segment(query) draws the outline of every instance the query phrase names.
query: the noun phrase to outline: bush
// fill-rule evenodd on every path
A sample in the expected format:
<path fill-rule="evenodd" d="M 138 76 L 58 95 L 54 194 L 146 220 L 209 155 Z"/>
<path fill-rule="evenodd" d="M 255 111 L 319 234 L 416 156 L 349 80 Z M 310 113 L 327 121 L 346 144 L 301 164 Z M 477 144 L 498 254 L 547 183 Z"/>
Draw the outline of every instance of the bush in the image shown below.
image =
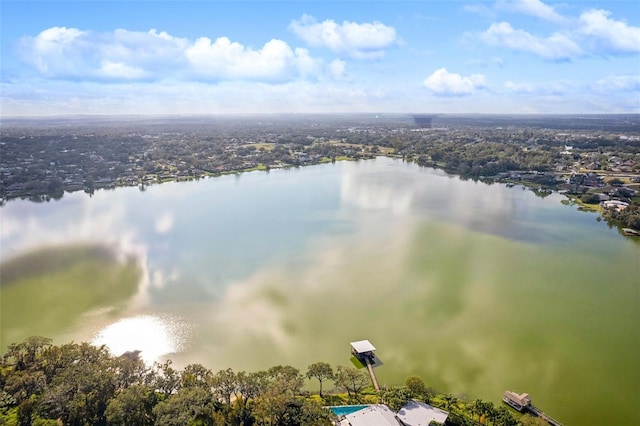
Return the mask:
<path fill-rule="evenodd" d="M 597 204 L 600 202 L 600 198 L 598 194 L 594 193 L 587 193 L 583 195 L 580 198 L 583 203 L 590 204 Z"/>

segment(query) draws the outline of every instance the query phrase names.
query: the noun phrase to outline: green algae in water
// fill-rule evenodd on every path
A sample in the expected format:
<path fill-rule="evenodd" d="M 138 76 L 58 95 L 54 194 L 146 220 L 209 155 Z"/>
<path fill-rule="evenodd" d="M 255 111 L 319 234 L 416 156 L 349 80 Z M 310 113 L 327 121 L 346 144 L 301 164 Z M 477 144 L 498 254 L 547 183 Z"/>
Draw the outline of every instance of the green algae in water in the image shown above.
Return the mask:
<path fill-rule="evenodd" d="M 6 261 L 0 265 L 0 331 L 0 345 L 3 352 L 10 343 L 21 341 L 32 335 L 55 337 L 74 323 L 83 313 L 100 308 L 117 308 L 136 293 L 141 274 L 135 259 L 118 260 L 115 255 L 109 248 L 98 245 L 73 245 L 41 248 Z"/>

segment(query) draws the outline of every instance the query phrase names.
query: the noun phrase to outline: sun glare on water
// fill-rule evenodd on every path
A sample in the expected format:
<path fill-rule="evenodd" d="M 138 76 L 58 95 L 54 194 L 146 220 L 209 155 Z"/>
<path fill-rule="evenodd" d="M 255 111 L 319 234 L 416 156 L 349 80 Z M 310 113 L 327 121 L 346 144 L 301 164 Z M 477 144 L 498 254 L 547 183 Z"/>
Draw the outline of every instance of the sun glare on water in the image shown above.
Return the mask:
<path fill-rule="evenodd" d="M 134 317 L 124 318 L 107 326 L 95 334 L 92 340 L 93 345 L 106 345 L 113 354 L 117 356 L 129 351 L 139 350 L 141 358 L 148 364 L 158 361 L 162 356 L 179 352 L 183 349 L 188 335 L 188 327 L 181 319 L 169 316 L 142 315 Z"/>

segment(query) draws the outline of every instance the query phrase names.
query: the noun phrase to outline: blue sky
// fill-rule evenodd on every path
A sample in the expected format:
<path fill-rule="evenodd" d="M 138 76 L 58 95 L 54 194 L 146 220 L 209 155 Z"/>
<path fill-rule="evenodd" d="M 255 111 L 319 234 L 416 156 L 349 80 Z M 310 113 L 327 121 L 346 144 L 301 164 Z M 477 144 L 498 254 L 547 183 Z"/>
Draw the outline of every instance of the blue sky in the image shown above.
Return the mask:
<path fill-rule="evenodd" d="M 185 114 L 285 112 L 556 113 L 640 113 L 640 2 L 630 0 L 588 1 L 495 0 L 491 1 L 239 1 L 12 1 L 0 0 L 0 112 L 4 117 L 72 114 Z"/>

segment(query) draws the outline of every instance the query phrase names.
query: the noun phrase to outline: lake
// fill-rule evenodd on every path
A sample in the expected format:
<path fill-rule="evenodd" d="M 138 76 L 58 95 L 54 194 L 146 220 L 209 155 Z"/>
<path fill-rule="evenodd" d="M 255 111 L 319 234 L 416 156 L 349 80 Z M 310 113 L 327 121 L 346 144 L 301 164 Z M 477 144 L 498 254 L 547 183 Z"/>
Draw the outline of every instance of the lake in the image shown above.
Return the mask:
<path fill-rule="evenodd" d="M 38 204 L 15 199 L 1 208 L 1 252 L 5 277 L 1 289 L 1 348 L 35 333 L 53 338 L 55 344 L 85 340 L 107 345 L 116 353 L 139 348 L 147 361 L 170 358 L 179 366 L 198 362 L 215 371 L 226 368 L 253 371 L 287 363 L 303 371 L 315 361 L 350 366 L 349 341 L 370 339 L 384 364 L 376 370 L 381 385 L 400 385 L 409 375 L 420 375 L 428 386 L 472 399 L 480 397 L 498 403 L 505 390 L 531 393 L 534 404 L 565 424 L 640 424 L 640 244 L 597 220 L 597 216 L 562 204 L 563 197 L 555 193 L 542 198 L 523 188 L 461 180 L 443 172 L 388 158 L 249 173 L 139 188 L 66 194 L 61 201 Z"/>

